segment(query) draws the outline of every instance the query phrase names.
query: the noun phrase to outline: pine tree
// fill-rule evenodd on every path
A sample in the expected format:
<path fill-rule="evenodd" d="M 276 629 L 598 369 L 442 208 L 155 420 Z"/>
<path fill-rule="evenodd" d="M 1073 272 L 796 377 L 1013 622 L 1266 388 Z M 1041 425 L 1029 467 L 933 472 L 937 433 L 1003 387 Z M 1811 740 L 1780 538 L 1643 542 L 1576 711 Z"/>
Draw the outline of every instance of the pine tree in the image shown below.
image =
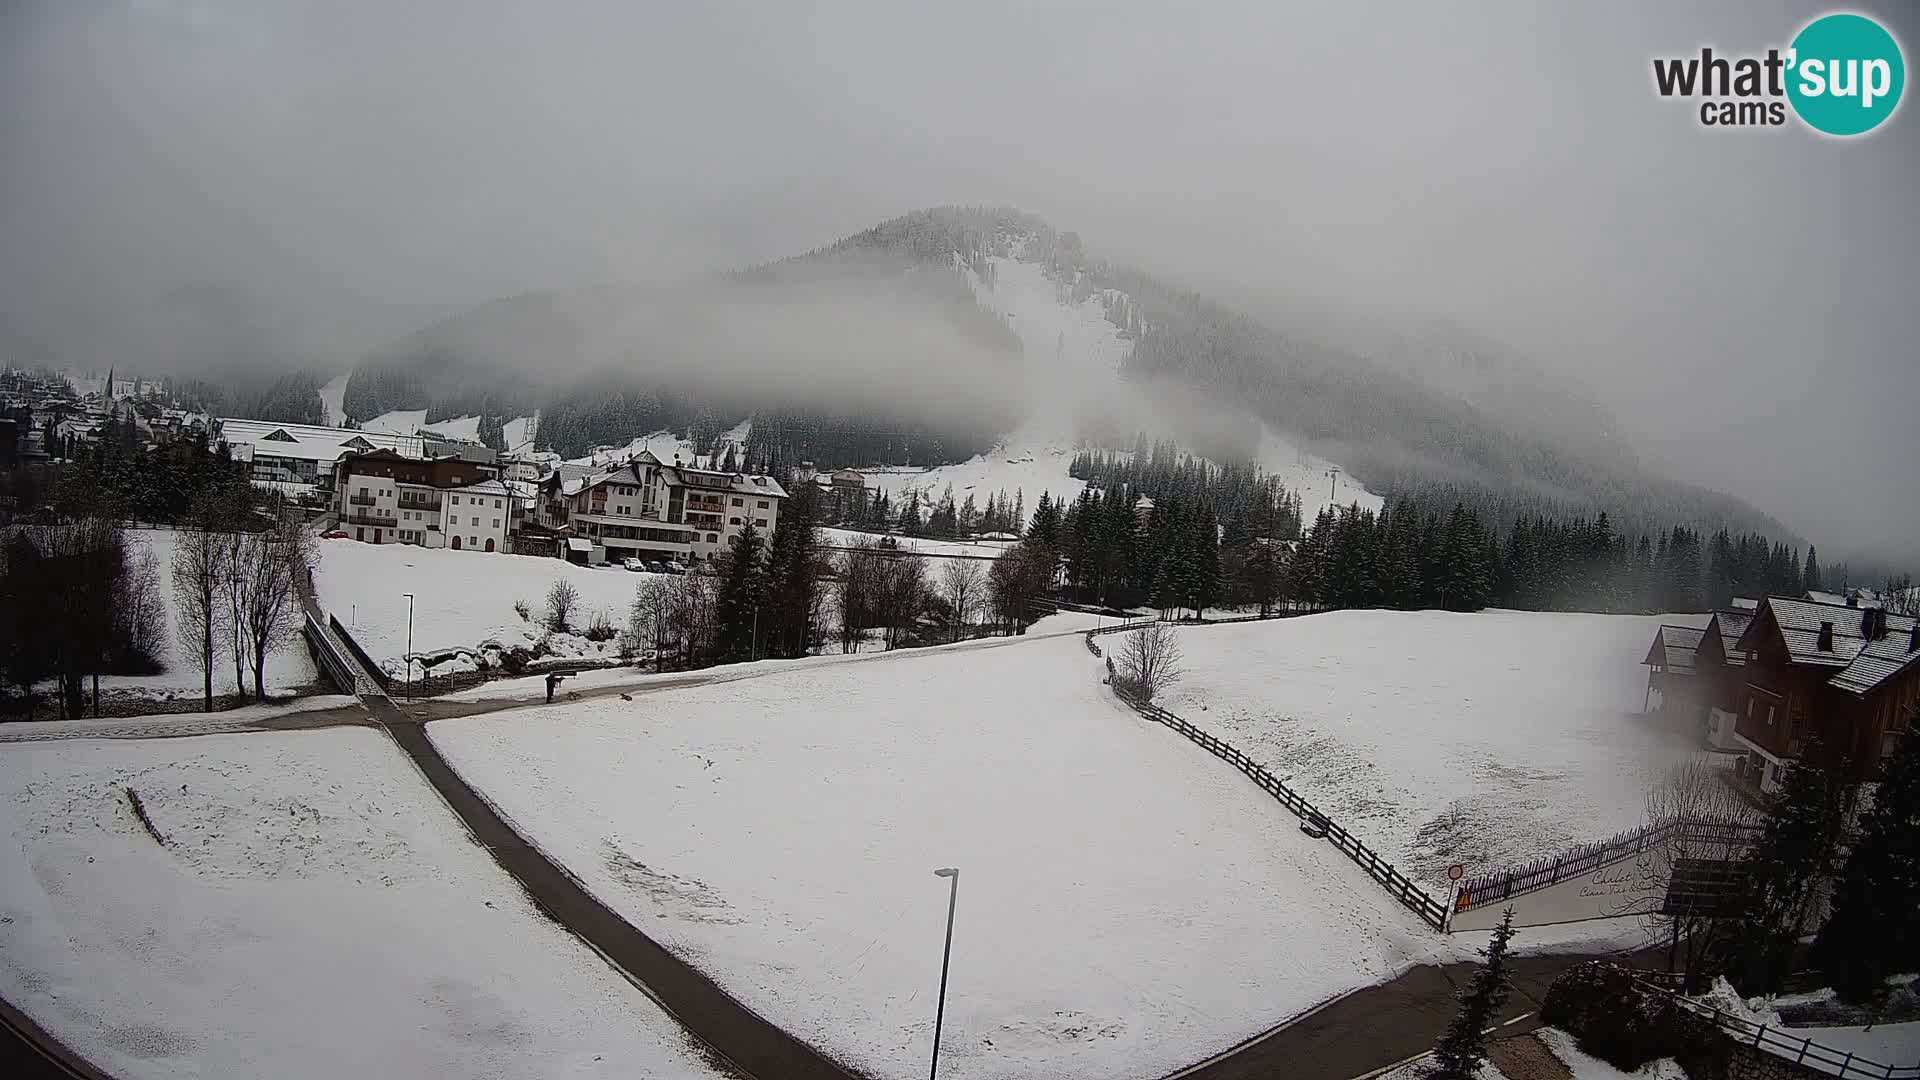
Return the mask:
<path fill-rule="evenodd" d="M 1475 972 L 1473 980 L 1460 999 L 1460 1008 L 1448 1030 L 1436 1046 L 1433 1055 L 1437 1067 L 1431 1076 L 1448 1080 L 1466 1080 L 1473 1077 L 1486 1058 L 1486 1031 L 1496 1023 L 1497 1015 L 1511 992 L 1511 980 L 1507 967 L 1509 944 L 1515 932 L 1512 925 L 1513 911 L 1509 908 L 1493 932 L 1489 945 L 1482 953 L 1486 960 Z"/>
<path fill-rule="evenodd" d="M 1804 589 L 1811 591 L 1819 591 L 1824 589 L 1824 581 L 1815 546 L 1809 545 L 1802 575 Z"/>
<path fill-rule="evenodd" d="M 815 635 L 814 617 L 819 597 L 815 571 L 819 553 L 816 525 L 818 488 L 811 484 L 798 484 L 783 507 L 769 550 L 764 574 L 760 626 L 763 655 L 792 658 L 806 655 Z"/>
<path fill-rule="evenodd" d="M 716 646 L 721 662 L 732 662 L 751 659 L 755 648 L 756 621 L 761 590 L 761 538 L 750 518 L 740 532 L 729 540 L 729 551 L 722 584 L 716 603 L 715 614 L 718 630 Z"/>
<path fill-rule="evenodd" d="M 1741 903 L 1724 946 L 1720 966 L 1745 995 L 1777 993 L 1790 971 L 1794 947 L 1836 850 L 1845 816 L 1846 786 L 1830 770 L 1834 764 L 1818 737 L 1808 742 L 1799 761 L 1789 767 L 1783 788 L 1774 800 L 1762 835 L 1739 863 Z"/>
<path fill-rule="evenodd" d="M 1920 852 L 1920 707 L 1909 712 L 1907 729 L 1892 754 L 1884 761 L 1870 808 L 1862 815 L 1857 836 L 1833 899 L 1832 912 L 1815 941 L 1813 958 L 1843 1001 L 1870 1002 L 1885 992 L 1887 976 L 1920 968 Z"/>

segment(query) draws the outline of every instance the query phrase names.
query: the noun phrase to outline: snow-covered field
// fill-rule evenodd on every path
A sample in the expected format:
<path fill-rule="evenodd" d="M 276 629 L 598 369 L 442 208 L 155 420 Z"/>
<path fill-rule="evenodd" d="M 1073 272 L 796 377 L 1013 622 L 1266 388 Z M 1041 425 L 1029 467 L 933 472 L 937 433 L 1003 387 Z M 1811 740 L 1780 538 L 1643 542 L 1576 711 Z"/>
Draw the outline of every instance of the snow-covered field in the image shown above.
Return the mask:
<path fill-rule="evenodd" d="M 711 1077 L 674 1022 L 584 946 L 536 912 L 380 734 L 359 728 L 319 732 L 233 735 L 139 742 L 86 741 L 4 748 L 0 765 L 0 993 L 81 1054 L 123 1080 L 185 1076 L 311 1078 L 419 1076 Z M 125 789 L 136 788 L 167 846 L 150 839 L 129 808 Z"/>
<path fill-rule="evenodd" d="M 935 867 L 961 868 L 942 1069 L 952 1077 L 1152 1077 L 1195 1060 L 1349 988 L 1383 979 L 1445 947 L 1348 861 L 1298 831 L 1296 820 L 1236 772 L 1114 703 L 1078 635 L 913 653 L 805 662 L 760 677 L 432 724 L 428 732 L 450 760 L 524 831 L 603 899 L 774 1021 L 879 1077 L 910 1077 L 926 1067 L 948 894 Z"/>
<path fill-rule="evenodd" d="M 176 603 L 171 580 L 171 565 L 179 532 L 161 529 L 136 529 L 127 531 L 131 542 L 152 552 L 157 562 L 160 595 L 165 600 L 167 654 L 162 658 L 167 670 L 152 676 L 103 676 L 101 682 L 102 689 L 160 698 L 196 698 L 203 693 L 203 678 L 195 651 L 180 640 Z M 268 658 L 265 679 L 267 694 L 277 696 L 312 687 L 318 675 L 303 645 L 297 641 L 272 653 Z M 214 690 L 216 695 L 234 693 L 234 672 L 231 656 L 224 651 L 215 659 Z M 246 689 L 251 694 L 251 675 L 249 671 Z"/>
<path fill-rule="evenodd" d="M 603 613 L 618 627 L 623 627 L 638 585 L 649 576 L 614 567 L 583 568 L 555 558 L 426 548 L 409 545 L 371 545 L 344 539 L 322 540 L 315 582 L 321 605 L 350 629 L 372 658 L 400 674 L 408 642 L 408 600 L 402 593 L 413 592 L 412 637 L 415 654 L 430 654 L 458 648 L 473 649 L 492 639 L 507 648 L 530 645 L 545 635 L 541 622 L 549 589 L 560 579 L 573 583 L 580 599 L 571 623 L 577 631 L 590 625 L 596 613 Z M 557 635 L 549 644 L 561 655 L 610 655 L 614 643 L 591 643 L 575 635 Z M 513 606 L 518 599 L 526 601 L 533 619 L 522 619 Z"/>
<path fill-rule="evenodd" d="M 1496 869 L 1642 824 L 1649 783 L 1698 748 L 1697 732 L 1677 730 L 1657 716 L 1640 716 L 1647 671 L 1638 664 L 1660 622 L 1703 623 L 1697 616 L 1646 617 L 1494 611 L 1476 613 L 1347 611 L 1262 623 L 1181 629 L 1185 675 L 1160 704 L 1238 745 L 1415 877 L 1444 887 L 1446 866 L 1461 861 L 1473 872 Z"/>

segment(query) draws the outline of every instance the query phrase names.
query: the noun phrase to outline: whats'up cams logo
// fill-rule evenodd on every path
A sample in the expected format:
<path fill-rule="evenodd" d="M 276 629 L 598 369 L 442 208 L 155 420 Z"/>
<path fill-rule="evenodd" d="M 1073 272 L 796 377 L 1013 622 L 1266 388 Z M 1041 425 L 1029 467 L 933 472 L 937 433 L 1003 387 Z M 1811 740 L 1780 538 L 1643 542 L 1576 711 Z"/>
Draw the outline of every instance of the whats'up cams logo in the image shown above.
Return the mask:
<path fill-rule="evenodd" d="M 1898 41 L 1875 20 L 1851 12 L 1824 15 L 1803 27 L 1785 50 L 1770 47 L 1763 56 L 1723 56 L 1704 46 L 1697 56 L 1657 57 L 1652 61 L 1655 88 L 1662 98 L 1699 99 L 1698 120 L 1706 127 L 1762 127 L 1786 125 L 1789 107 L 1804 125 L 1827 135 L 1845 137 L 1865 134 L 1879 127 L 1896 112 L 1904 87 L 1904 59 Z"/>

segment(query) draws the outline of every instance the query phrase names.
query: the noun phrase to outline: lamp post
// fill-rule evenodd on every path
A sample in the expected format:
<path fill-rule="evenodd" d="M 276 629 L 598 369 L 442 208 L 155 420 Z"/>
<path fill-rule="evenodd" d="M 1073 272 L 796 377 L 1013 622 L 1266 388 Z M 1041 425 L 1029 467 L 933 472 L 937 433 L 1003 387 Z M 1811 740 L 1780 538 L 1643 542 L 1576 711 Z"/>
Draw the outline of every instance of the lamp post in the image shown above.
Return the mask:
<path fill-rule="evenodd" d="M 414 593 L 402 593 L 409 600 L 408 633 L 406 655 L 405 659 L 407 688 L 407 699 L 410 704 L 412 700 L 411 674 L 413 627 Z"/>
<path fill-rule="evenodd" d="M 936 1080 L 937 1076 L 939 1047 L 944 1014 L 944 1004 L 950 959 L 954 913 L 957 900 L 957 887 L 959 872 L 958 868 L 942 868 L 935 871 L 936 877 L 944 877 L 950 879 L 950 894 L 945 941 L 930 1070 L 930 1080 Z"/>

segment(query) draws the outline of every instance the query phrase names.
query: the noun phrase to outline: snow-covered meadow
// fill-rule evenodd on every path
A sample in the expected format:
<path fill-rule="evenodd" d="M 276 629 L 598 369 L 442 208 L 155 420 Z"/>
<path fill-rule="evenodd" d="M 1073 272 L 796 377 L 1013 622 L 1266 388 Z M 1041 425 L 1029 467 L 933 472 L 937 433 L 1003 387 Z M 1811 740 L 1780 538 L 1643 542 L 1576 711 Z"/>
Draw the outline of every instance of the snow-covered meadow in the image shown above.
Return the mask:
<path fill-rule="evenodd" d="M 772 1020 L 879 1077 L 910 1077 L 926 1067 L 948 892 L 935 867 L 961 868 L 942 1072 L 953 1077 L 1159 1077 L 1351 987 L 1381 980 L 1445 947 L 1351 863 L 1298 831 L 1296 820 L 1256 787 L 1173 733 L 1118 706 L 1100 683 L 1101 671 L 1077 635 L 808 662 L 752 678 L 431 724 L 433 742 L 523 831 L 606 901 Z"/>
<path fill-rule="evenodd" d="M 385 737 L 363 728 L 316 732 L 228 735 L 145 741 L 71 740 L 0 751 L 0 994 L 82 1055 L 122 1080 L 187 1076 L 312 1078 L 414 1076 L 712 1077 L 675 1022 L 583 945 L 540 915 L 458 824 Z M 129 808 L 126 788 L 137 789 L 166 846 L 154 842 Z"/>
<path fill-rule="evenodd" d="M 547 635 L 541 622 L 550 588 L 562 579 L 575 585 L 579 601 L 570 623 L 577 631 L 588 626 L 602 614 L 617 627 L 624 627 L 638 585 L 649 576 L 615 567 L 581 567 L 556 558 L 427 548 L 409 545 L 371 545 L 344 539 L 322 540 L 314 584 L 322 606 L 341 621 L 375 660 L 397 676 L 403 671 L 408 640 L 409 606 L 405 593 L 413 592 L 412 637 L 415 654 L 445 653 L 454 649 L 474 649 L 492 640 L 504 647 L 529 646 Z M 556 655 L 612 656 L 616 642 L 591 642 L 576 633 L 549 638 Z M 532 617 L 523 619 L 513 605 L 524 600 Z"/>
<path fill-rule="evenodd" d="M 1158 703 L 1239 746 L 1402 867 L 1409 876 L 1444 887 L 1446 866 L 1461 861 L 1472 872 L 1496 869 L 1637 826 L 1645 819 L 1645 791 L 1659 776 L 1699 748 L 1699 734 L 1640 712 L 1647 671 L 1638 664 L 1660 622 L 1704 623 L 1703 618 L 1484 611 L 1479 613 L 1344 611 L 1269 622 L 1180 629 L 1185 675 Z"/>

